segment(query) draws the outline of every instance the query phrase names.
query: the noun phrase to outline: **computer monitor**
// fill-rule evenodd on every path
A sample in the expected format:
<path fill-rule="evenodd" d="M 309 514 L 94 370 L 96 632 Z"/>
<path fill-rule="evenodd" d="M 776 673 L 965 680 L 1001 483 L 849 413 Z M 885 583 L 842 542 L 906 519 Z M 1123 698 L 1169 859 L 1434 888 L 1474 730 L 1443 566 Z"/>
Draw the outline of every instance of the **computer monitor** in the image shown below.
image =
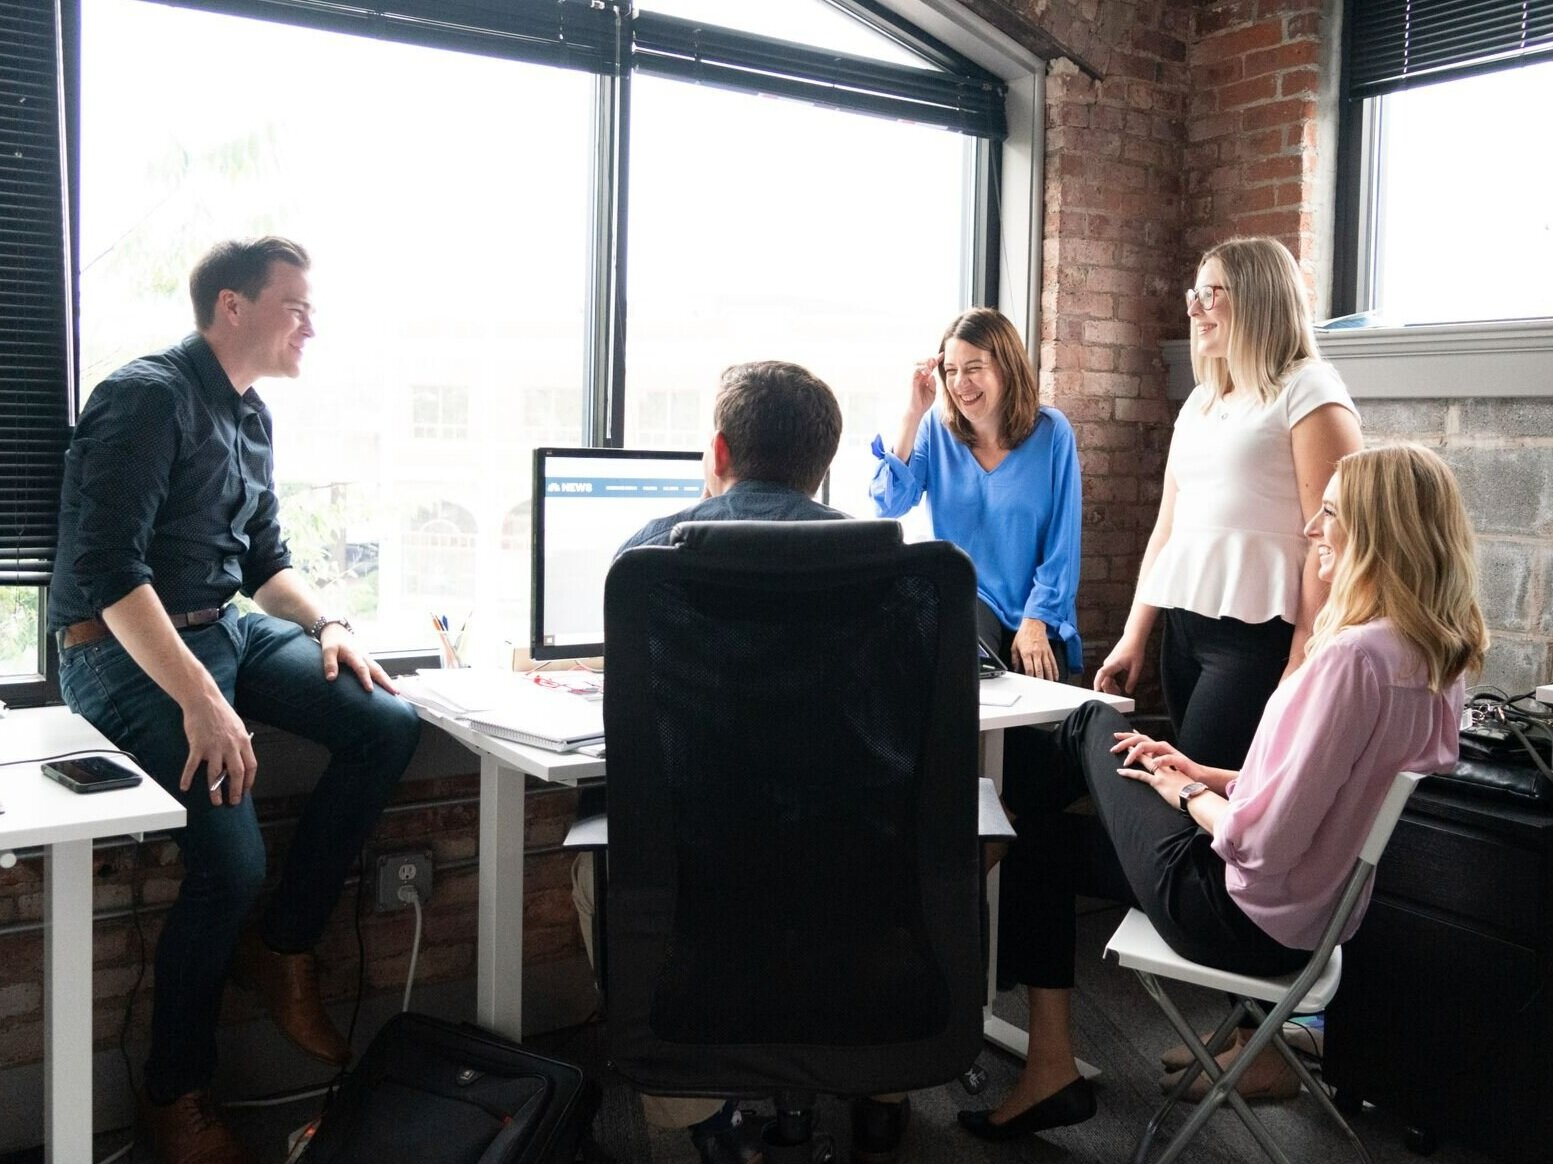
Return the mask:
<path fill-rule="evenodd" d="M 606 574 L 621 544 L 651 519 L 670 515 L 694 503 L 704 490 L 700 452 L 593 448 L 539 448 L 534 451 L 532 550 L 531 656 L 536 659 L 587 658 L 604 654 L 603 592 Z"/>

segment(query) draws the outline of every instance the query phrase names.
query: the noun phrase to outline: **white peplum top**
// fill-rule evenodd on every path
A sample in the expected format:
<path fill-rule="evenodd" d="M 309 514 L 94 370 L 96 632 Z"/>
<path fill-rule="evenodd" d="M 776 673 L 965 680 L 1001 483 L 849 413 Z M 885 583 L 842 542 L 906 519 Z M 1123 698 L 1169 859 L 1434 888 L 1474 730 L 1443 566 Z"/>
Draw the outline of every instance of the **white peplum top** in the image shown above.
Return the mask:
<path fill-rule="evenodd" d="M 1292 449 L 1291 430 L 1315 409 L 1333 403 L 1358 413 L 1336 370 L 1322 361 L 1307 361 L 1290 372 L 1279 395 L 1268 405 L 1244 390 L 1209 405 L 1210 390 L 1198 384 L 1177 415 L 1167 466 L 1177 488 L 1171 533 L 1138 592 L 1143 603 L 1159 608 L 1181 608 L 1210 618 L 1231 617 L 1254 625 L 1277 617 L 1293 624 L 1297 615 L 1302 572 L 1308 551 Z"/>

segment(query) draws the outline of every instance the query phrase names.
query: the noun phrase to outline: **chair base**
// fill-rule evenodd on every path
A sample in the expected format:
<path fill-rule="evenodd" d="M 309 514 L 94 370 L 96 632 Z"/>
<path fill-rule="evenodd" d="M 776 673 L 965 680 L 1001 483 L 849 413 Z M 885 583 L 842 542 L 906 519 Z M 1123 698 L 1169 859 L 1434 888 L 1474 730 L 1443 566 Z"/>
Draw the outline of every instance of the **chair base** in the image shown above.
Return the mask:
<path fill-rule="evenodd" d="M 763 1164 L 831 1164 L 835 1159 L 834 1141 L 828 1134 L 815 1135 L 813 1108 L 816 1096 L 812 1093 L 781 1093 L 776 1098 L 776 1115 L 762 1132 Z"/>
<path fill-rule="evenodd" d="M 1288 1158 L 1234 1086 L 1264 1048 L 1272 1045 L 1284 1058 L 1305 1089 L 1345 1135 L 1361 1164 L 1372 1164 L 1366 1148 L 1327 1093 L 1283 1037 L 1282 1026 L 1294 1003 L 1288 999 L 1268 1012 L 1254 999 L 1240 997 L 1206 1043 L 1200 1043 L 1192 1025 L 1187 1021 L 1156 976 L 1143 970 L 1134 971 L 1191 1050 L 1195 1061 L 1187 1067 L 1140 1137 L 1132 1158 L 1134 1164 L 1147 1164 L 1157 1134 L 1172 1109 L 1184 1098 L 1198 1074 L 1205 1071 L 1213 1086 L 1156 1159 L 1156 1164 L 1166 1164 L 1179 1158 L 1192 1138 L 1220 1106 L 1227 1102 L 1274 1164 L 1291 1164 Z M 1214 1056 L 1228 1046 L 1242 1018 L 1249 1015 L 1260 1024 L 1229 1068 L 1220 1070 Z"/>

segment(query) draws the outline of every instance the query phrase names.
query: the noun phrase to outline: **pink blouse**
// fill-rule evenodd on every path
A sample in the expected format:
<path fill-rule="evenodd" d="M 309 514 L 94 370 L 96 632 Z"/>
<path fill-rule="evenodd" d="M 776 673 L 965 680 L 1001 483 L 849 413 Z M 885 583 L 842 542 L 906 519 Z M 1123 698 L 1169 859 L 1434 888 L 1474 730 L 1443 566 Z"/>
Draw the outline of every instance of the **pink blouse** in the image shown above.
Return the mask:
<path fill-rule="evenodd" d="M 1430 692 L 1422 663 L 1385 618 L 1344 631 L 1279 687 L 1269 701 L 1239 777 L 1228 785 L 1229 809 L 1220 817 L 1212 848 L 1226 861 L 1226 885 L 1233 900 L 1264 931 L 1287 947 L 1313 949 L 1367 835 L 1374 816 L 1398 771 L 1437 772 L 1455 764 L 1465 681 L 1460 676 L 1441 693 Z M 1368 906 L 1368 888 L 1341 939 L 1351 937 Z"/>

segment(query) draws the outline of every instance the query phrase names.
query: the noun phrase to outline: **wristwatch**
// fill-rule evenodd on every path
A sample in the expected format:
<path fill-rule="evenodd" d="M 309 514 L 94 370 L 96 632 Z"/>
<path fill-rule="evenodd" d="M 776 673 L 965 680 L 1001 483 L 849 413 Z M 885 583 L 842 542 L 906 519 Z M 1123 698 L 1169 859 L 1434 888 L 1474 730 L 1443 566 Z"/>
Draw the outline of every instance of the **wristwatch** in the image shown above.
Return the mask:
<path fill-rule="evenodd" d="M 322 614 L 312 623 L 307 632 L 314 640 L 320 640 L 322 632 L 328 625 L 335 624 L 340 625 L 349 632 L 354 633 L 353 627 L 346 617 Z"/>
<path fill-rule="evenodd" d="M 1193 782 L 1185 785 L 1178 791 L 1178 806 L 1181 813 L 1190 816 L 1189 801 L 1202 793 L 1209 791 L 1208 785 L 1201 782 Z"/>

